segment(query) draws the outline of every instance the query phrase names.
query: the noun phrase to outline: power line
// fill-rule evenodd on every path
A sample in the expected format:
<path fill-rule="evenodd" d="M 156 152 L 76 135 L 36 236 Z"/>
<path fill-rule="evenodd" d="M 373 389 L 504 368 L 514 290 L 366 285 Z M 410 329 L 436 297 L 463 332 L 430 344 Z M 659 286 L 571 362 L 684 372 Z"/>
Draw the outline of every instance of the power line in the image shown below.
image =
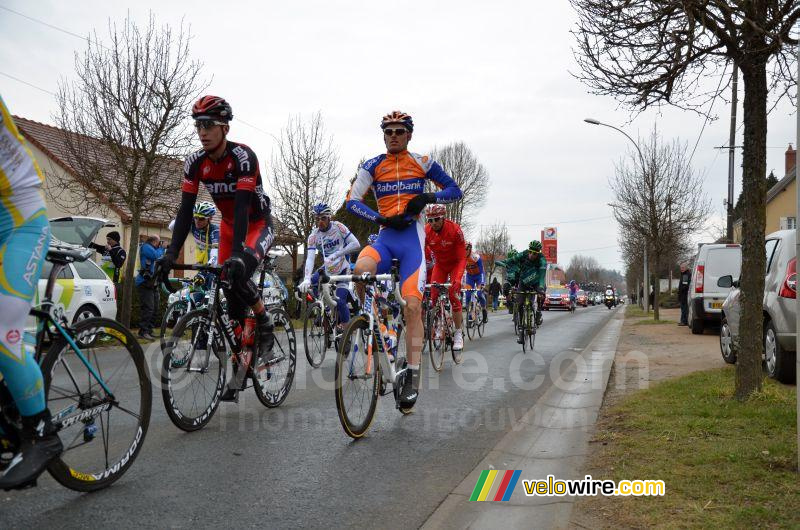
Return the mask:
<path fill-rule="evenodd" d="M 560 250 L 559 253 L 571 253 L 591 251 L 597 250 L 601 250 L 614 248 L 618 248 L 618 245 L 611 245 L 609 246 L 599 247 L 582 249 L 572 250 Z"/>
<path fill-rule="evenodd" d="M 36 89 L 54 96 L 58 95 L 53 92 L 33 84 L 11 75 L 4 72 L 0 71 L 0 75 L 2 75 L 16 81 Z"/>
<path fill-rule="evenodd" d="M 19 12 L 4 6 L 0 6 L 0 9 L 7 11 L 34 22 L 68 35 L 85 41 L 91 44 L 92 42 L 88 37 L 82 36 L 66 29 L 59 27 L 42 20 Z M 95 44 L 108 50 L 108 48 L 99 42 L 95 41 Z"/>
<path fill-rule="evenodd" d="M 585 219 L 562 221 L 551 222 L 547 223 L 543 222 L 534 222 L 522 224 L 506 224 L 506 227 L 521 227 L 544 226 L 554 226 L 566 224 L 571 224 L 588 222 L 611 219 L 614 217 L 612 216 L 602 216 L 604 217 L 589 218 Z M 487 227 L 493 225 L 487 224 L 482 224 L 478 227 Z"/>

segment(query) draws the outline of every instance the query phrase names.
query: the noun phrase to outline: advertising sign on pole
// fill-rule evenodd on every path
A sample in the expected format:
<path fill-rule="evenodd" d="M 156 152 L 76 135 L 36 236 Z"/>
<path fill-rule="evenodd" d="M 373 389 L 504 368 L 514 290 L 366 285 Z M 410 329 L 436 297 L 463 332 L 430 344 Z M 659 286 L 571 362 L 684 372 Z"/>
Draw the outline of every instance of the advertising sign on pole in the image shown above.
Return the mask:
<path fill-rule="evenodd" d="M 541 235 L 543 250 L 543 254 L 547 262 L 553 264 L 557 263 L 557 229 L 554 227 L 547 227 L 542 230 Z"/>

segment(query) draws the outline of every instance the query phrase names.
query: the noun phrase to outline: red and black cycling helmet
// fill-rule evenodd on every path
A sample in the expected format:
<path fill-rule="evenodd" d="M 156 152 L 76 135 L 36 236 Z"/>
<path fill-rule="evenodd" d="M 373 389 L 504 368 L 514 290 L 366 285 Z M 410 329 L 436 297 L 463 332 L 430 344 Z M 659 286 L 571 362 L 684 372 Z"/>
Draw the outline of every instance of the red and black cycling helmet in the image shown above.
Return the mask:
<path fill-rule="evenodd" d="M 383 117 L 381 124 L 381 129 L 385 129 L 389 124 L 402 124 L 409 132 L 413 132 L 413 121 L 411 116 L 401 111 L 395 110 Z"/>
<path fill-rule="evenodd" d="M 233 119 L 232 108 L 230 104 L 223 98 L 211 95 L 205 95 L 196 101 L 192 108 L 192 118 L 196 120 L 199 119 L 208 119 L 228 122 Z"/>

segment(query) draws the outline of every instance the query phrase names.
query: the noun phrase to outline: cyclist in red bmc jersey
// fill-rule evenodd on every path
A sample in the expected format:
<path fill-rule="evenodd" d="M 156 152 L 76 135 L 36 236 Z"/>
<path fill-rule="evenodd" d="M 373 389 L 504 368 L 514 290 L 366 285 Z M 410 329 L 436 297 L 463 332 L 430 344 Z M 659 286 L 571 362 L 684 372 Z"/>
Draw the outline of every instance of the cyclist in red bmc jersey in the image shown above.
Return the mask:
<path fill-rule="evenodd" d="M 426 253 L 430 253 L 434 259 L 434 263 L 429 282 L 446 283 L 449 277 L 451 284 L 448 295 L 450 299 L 454 323 L 456 329 L 453 350 L 462 350 L 463 346 L 461 288 L 461 280 L 466 266 L 465 239 L 462 230 L 458 224 L 445 218 L 446 212 L 445 206 L 440 204 L 434 204 L 427 207 L 426 246 Z M 431 300 L 435 300 L 438 295 L 438 290 L 431 287 Z"/>
<path fill-rule="evenodd" d="M 209 95 L 200 98 L 191 110 L 202 149 L 189 156 L 185 162 L 181 201 L 176 219 L 171 243 L 160 263 L 164 275 L 170 270 L 191 228 L 193 209 L 200 186 L 205 186 L 221 215 L 218 262 L 223 264 L 222 279 L 231 286 L 225 292 L 229 315 L 242 323 L 247 306 L 252 308 L 256 318 L 260 342 L 260 358 L 267 363 L 273 361 L 274 327 L 266 311 L 258 290 L 251 277 L 265 256 L 274 239 L 270 211 L 270 202 L 264 191 L 257 156 L 248 146 L 227 140 L 229 124 L 233 117 L 231 107 L 223 98 Z M 236 400 L 239 389 L 229 387 L 220 399 L 226 401 Z"/>

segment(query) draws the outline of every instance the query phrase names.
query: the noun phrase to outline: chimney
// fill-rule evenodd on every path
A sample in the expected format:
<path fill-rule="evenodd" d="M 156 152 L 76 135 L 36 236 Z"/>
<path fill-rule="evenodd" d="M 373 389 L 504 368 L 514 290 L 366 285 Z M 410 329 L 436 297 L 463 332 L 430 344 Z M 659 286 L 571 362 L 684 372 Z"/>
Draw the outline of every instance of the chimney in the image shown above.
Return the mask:
<path fill-rule="evenodd" d="M 797 150 L 793 149 L 791 142 L 789 145 L 785 153 L 785 175 L 787 175 L 795 168 L 796 164 L 796 151 Z"/>

